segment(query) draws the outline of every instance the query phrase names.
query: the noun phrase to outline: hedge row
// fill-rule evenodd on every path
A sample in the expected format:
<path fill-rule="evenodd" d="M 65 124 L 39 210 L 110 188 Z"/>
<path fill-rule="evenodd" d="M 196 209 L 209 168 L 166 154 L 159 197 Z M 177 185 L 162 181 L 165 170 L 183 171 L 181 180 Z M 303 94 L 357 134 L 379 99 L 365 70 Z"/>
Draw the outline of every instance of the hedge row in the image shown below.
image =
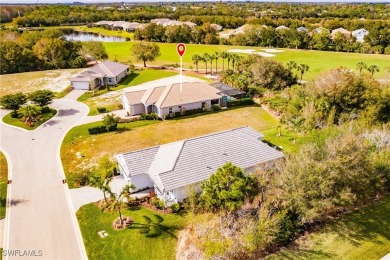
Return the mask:
<path fill-rule="evenodd" d="M 102 125 L 102 126 L 93 127 L 88 129 L 88 131 L 90 135 L 95 134 L 105 133 L 108 132 L 117 130 L 117 127 L 115 127 L 107 129 L 107 127 Z"/>
<path fill-rule="evenodd" d="M 252 100 L 254 99 L 248 98 L 242 98 L 244 99 L 232 100 L 228 101 L 227 103 L 227 107 L 235 107 L 239 106 L 252 105 L 256 103 Z"/>

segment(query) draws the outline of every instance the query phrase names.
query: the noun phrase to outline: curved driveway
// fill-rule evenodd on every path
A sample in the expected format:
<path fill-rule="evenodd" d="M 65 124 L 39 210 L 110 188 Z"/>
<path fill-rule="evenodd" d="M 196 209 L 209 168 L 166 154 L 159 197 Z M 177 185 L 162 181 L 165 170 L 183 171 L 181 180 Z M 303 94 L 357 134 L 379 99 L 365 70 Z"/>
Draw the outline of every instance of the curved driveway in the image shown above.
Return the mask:
<path fill-rule="evenodd" d="M 7 125 L 1 122 L 0 146 L 6 155 L 10 166 L 9 178 L 13 182 L 8 187 L 8 201 L 3 246 L 4 250 L 22 250 L 17 254 L 22 254 L 24 250 L 30 250 L 31 254 L 42 254 L 41 259 L 83 259 L 87 258 L 77 220 L 72 207 L 67 184 L 61 182 L 65 178 L 59 154 L 62 139 L 70 128 L 84 118 L 88 112 L 88 106 L 75 100 L 82 92 L 73 91 L 63 99 L 55 100 L 51 106 L 57 110 L 57 115 L 33 131 L 24 130 Z"/>

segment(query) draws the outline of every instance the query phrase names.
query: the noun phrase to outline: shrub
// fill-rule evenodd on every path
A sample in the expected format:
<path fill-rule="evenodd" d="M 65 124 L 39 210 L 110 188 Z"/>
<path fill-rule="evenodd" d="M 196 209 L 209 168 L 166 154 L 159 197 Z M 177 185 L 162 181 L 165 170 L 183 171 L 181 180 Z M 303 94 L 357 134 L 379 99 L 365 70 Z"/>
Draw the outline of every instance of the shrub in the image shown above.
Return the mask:
<path fill-rule="evenodd" d="M 106 127 L 104 126 L 96 126 L 98 127 L 93 127 L 88 129 L 88 131 L 90 135 L 95 134 L 103 133 L 108 132 Z"/>
<path fill-rule="evenodd" d="M 103 113 L 107 112 L 107 109 L 104 107 L 98 107 L 97 110 L 99 113 Z"/>
<path fill-rule="evenodd" d="M 151 204 L 156 207 L 162 209 L 160 208 L 165 208 L 165 202 L 157 197 L 153 197 L 151 200 Z"/>
<path fill-rule="evenodd" d="M 90 172 L 88 170 L 84 170 L 84 171 L 74 173 L 74 182 L 76 186 L 83 186 L 87 185 L 89 178 Z"/>
<path fill-rule="evenodd" d="M 141 114 L 141 119 L 144 120 L 158 120 L 158 115 L 156 113 L 152 112 L 153 113 L 145 114 Z"/>
<path fill-rule="evenodd" d="M 203 112 L 203 109 L 201 108 L 196 108 L 198 109 L 186 110 L 184 113 L 184 115 L 191 115 Z"/>
<path fill-rule="evenodd" d="M 239 106 L 252 105 L 256 103 L 252 100 L 254 99 L 248 98 L 242 98 L 244 99 L 232 100 L 228 101 L 227 103 L 227 107 L 235 107 Z"/>
<path fill-rule="evenodd" d="M 211 108 L 212 111 L 217 111 L 221 110 L 221 107 L 218 105 L 212 105 Z"/>
<path fill-rule="evenodd" d="M 171 208 L 174 213 L 179 212 L 180 208 L 180 204 L 178 203 L 174 203 L 176 204 L 172 204 L 171 207 Z"/>
<path fill-rule="evenodd" d="M 129 37 L 125 37 L 125 41 L 131 41 L 131 38 Z"/>

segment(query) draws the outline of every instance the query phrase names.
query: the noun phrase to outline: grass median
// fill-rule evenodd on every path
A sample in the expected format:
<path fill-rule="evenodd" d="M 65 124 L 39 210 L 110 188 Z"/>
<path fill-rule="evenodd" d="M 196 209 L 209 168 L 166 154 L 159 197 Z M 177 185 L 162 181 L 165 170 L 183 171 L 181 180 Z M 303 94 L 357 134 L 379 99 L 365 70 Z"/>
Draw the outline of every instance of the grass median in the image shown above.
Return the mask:
<path fill-rule="evenodd" d="M 30 126 L 26 125 L 26 123 L 22 121 L 20 121 L 20 118 L 13 118 L 10 113 L 3 117 L 3 122 L 10 125 L 22 128 L 28 130 L 34 130 L 47 121 L 56 115 L 57 111 L 55 109 L 51 108 L 47 109 L 45 109 L 46 111 L 40 115 L 40 119 L 36 122 L 35 122 L 34 126 Z"/>

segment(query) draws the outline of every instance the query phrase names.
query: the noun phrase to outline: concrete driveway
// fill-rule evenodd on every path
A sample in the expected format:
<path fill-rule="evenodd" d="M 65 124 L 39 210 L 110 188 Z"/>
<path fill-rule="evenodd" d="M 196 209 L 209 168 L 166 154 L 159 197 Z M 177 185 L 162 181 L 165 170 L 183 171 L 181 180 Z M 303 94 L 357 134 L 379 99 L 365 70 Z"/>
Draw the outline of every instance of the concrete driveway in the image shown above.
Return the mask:
<path fill-rule="evenodd" d="M 87 259 L 86 253 L 76 217 L 74 213 L 67 184 L 63 184 L 64 175 L 59 152 L 63 137 L 76 123 L 84 118 L 88 112 L 88 107 L 76 101 L 77 97 L 83 92 L 74 91 L 64 98 L 53 102 L 52 106 L 58 111 L 56 116 L 34 131 L 28 131 L 7 125 L 1 122 L 0 145 L 7 158 L 9 166 L 9 179 L 13 181 L 8 186 L 7 208 L 3 244 L 3 250 L 28 250 L 37 254 L 42 253 L 41 259 Z M 21 258 L 4 256 L 5 259 Z M 0 114 L 4 115 L 4 111 Z"/>

